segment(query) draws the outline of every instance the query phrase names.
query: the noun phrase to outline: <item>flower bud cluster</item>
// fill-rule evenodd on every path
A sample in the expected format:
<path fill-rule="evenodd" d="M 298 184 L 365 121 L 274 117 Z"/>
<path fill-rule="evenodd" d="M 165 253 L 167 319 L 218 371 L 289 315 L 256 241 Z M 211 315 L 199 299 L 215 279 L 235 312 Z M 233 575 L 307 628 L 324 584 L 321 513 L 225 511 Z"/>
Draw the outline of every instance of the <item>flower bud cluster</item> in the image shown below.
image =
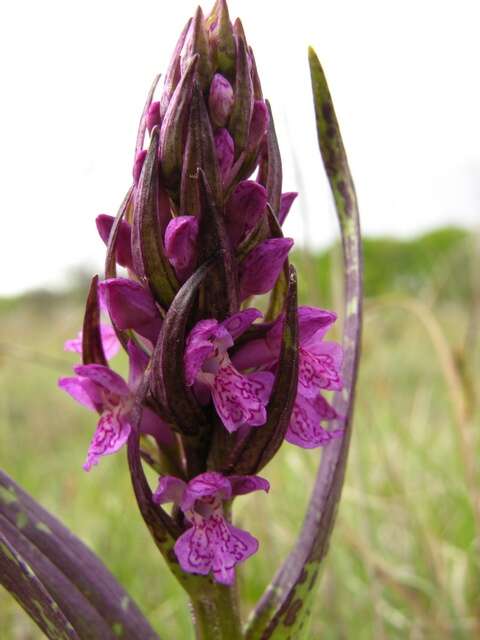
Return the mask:
<path fill-rule="evenodd" d="M 294 240 L 283 236 L 282 225 L 297 194 L 282 192 L 281 160 L 270 109 L 263 97 L 254 57 L 239 20 L 232 25 L 225 0 L 219 0 L 206 18 L 200 8 L 186 26 L 175 48 L 158 102 L 150 94 L 140 122 L 133 169 L 133 183 L 116 218 L 104 214 L 97 217 L 97 229 L 107 248 L 105 279 L 92 279 L 82 332 L 65 347 L 82 355 L 83 363 L 75 367 L 75 376 L 59 380 L 61 388 L 100 416 L 84 465 L 86 470 L 136 438 L 141 438 L 141 454 L 162 476 L 152 500 L 158 505 L 172 501 L 176 506 L 176 524 L 181 528 L 174 549 L 184 571 L 212 575 L 217 581 L 232 584 L 235 566 L 256 551 L 258 543 L 251 535 L 230 525 L 222 504 L 235 496 L 270 487 L 267 481 L 256 475 L 272 458 L 284 441 L 305 448 L 319 447 L 340 436 L 342 429 L 327 429 L 328 422 L 339 418 L 323 392 L 341 389 L 341 346 L 323 339 L 337 317 L 330 311 L 297 305 L 295 269 L 287 261 Z M 109 362 L 121 345 L 127 353 L 130 367 L 128 381 L 111 369 Z M 260 300 L 263 312 L 252 305 L 252 297 L 267 294 L 271 300 Z M 109 318 L 111 326 L 100 321 L 102 312 Z"/>

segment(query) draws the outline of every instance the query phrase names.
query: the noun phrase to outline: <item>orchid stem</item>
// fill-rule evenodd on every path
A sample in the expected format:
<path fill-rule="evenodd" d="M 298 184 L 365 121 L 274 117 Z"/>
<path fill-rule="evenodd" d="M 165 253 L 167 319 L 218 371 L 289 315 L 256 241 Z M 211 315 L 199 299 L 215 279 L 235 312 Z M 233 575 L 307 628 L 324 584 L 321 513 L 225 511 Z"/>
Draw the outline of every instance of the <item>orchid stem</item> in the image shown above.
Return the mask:
<path fill-rule="evenodd" d="M 210 588 L 191 600 L 192 614 L 196 635 L 196 640 L 242 640 L 243 636 L 241 626 L 236 588 L 217 584 L 212 584 Z"/>

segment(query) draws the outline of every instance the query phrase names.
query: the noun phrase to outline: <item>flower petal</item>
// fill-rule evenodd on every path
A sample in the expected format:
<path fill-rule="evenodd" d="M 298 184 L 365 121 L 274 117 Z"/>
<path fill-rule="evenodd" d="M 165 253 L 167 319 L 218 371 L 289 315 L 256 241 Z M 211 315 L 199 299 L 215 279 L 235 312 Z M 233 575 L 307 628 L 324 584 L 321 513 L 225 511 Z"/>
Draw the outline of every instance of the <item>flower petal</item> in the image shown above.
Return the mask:
<path fill-rule="evenodd" d="M 257 224 L 266 211 L 267 199 L 267 193 L 265 188 L 257 182 L 249 180 L 244 180 L 238 184 L 227 202 L 225 210 L 227 230 L 233 247 L 235 247 Z"/>
<path fill-rule="evenodd" d="M 132 329 L 155 344 L 161 327 L 161 317 L 151 294 L 147 289 L 138 283 L 125 278 L 116 278 L 103 281 L 99 285 L 99 289 L 104 297 L 113 323 L 121 330 Z"/>
<path fill-rule="evenodd" d="M 262 294 L 268 292 L 273 288 L 282 268 L 289 251 L 295 242 L 289 238 L 273 238 L 263 242 L 253 249 L 241 263 L 239 276 L 240 286 L 240 299 L 244 300 L 252 295 Z"/>
<path fill-rule="evenodd" d="M 272 367 L 278 359 L 280 350 L 280 345 L 271 344 L 270 341 L 264 338 L 259 338 L 247 342 L 238 349 L 232 356 L 232 361 L 235 367 L 240 371 L 253 368 L 262 367 Z"/>
<path fill-rule="evenodd" d="M 178 538 L 174 548 L 176 555 L 183 570 L 190 573 L 206 575 L 212 571 L 216 581 L 230 586 L 234 581 L 234 569 L 237 564 L 245 560 L 258 550 L 258 541 L 248 533 L 229 524 L 217 513 L 206 519 L 197 518 L 193 526 Z"/>
<path fill-rule="evenodd" d="M 230 481 L 232 488 L 232 495 L 242 495 L 256 491 L 261 490 L 268 492 L 270 488 L 270 484 L 266 479 L 253 475 L 247 476 L 229 476 L 228 479 Z"/>
<path fill-rule="evenodd" d="M 218 414 L 227 430 L 231 432 L 235 431 L 243 425 L 256 426 L 263 425 L 266 421 L 265 397 L 266 391 L 266 378 L 259 380 L 257 373 L 250 376 L 244 376 L 233 367 L 228 357 L 226 357 L 216 373 L 212 386 L 212 398 Z"/>
<path fill-rule="evenodd" d="M 317 344 L 336 320 L 337 316 L 334 312 L 314 307 L 306 306 L 301 306 L 298 310 L 299 332 L 301 346 L 308 347 L 309 351 L 312 338 Z"/>
<path fill-rule="evenodd" d="M 99 458 L 105 455 L 110 455 L 118 451 L 127 442 L 131 429 L 130 423 L 119 412 L 105 411 L 101 416 L 89 447 L 86 460 L 83 467 L 86 471 L 90 470 L 92 466 L 98 464 Z"/>
<path fill-rule="evenodd" d="M 102 342 L 105 356 L 109 360 L 113 358 L 119 351 L 120 345 L 114 330 L 110 325 L 101 324 L 100 329 Z M 83 331 L 79 331 L 76 338 L 65 341 L 63 350 L 82 354 L 82 349 Z"/>
<path fill-rule="evenodd" d="M 140 424 L 140 432 L 143 434 L 147 434 L 153 436 L 161 447 L 167 449 L 175 446 L 176 440 L 174 435 L 170 426 L 153 411 L 147 407 L 143 407 L 142 416 Z"/>
<path fill-rule="evenodd" d="M 234 99 L 234 94 L 233 89 L 230 83 L 225 77 L 218 73 L 216 73 L 213 78 L 210 87 L 208 103 L 211 118 L 216 127 L 223 127 L 226 125 L 233 107 Z"/>
<path fill-rule="evenodd" d="M 189 482 L 184 494 L 183 499 L 180 506 L 184 512 L 192 509 L 196 501 L 205 498 L 211 498 L 215 497 L 221 500 L 226 500 L 230 498 L 232 491 L 230 482 L 228 478 L 217 472 L 206 472 L 197 476 Z"/>
<path fill-rule="evenodd" d="M 313 399 L 304 397 L 298 393 L 285 439 L 292 444 L 308 449 L 326 445 L 331 440 L 342 436 L 344 429 L 338 429 L 329 431 L 321 426 L 321 421 L 334 419 L 338 416 L 335 411 L 324 398 L 320 395 Z"/>
<path fill-rule="evenodd" d="M 74 368 L 75 373 L 79 376 L 86 378 L 100 387 L 116 395 L 123 397 L 130 395 L 130 391 L 127 384 L 121 376 L 106 366 L 95 364 L 90 364 L 88 365 L 79 365 Z"/>
<path fill-rule="evenodd" d="M 65 391 L 75 400 L 87 408 L 96 411 L 102 411 L 103 403 L 101 392 L 95 382 L 87 378 L 85 378 L 78 376 L 80 377 L 68 377 L 60 378 L 58 382 L 58 386 Z"/>
<path fill-rule="evenodd" d="M 181 567 L 185 572 L 202 575 L 209 575 L 212 566 L 214 555 L 213 538 L 207 521 L 201 520 L 198 525 L 194 525 L 178 538 L 174 546 L 174 550 Z"/>
<path fill-rule="evenodd" d="M 150 104 L 146 116 L 146 124 L 149 132 L 151 132 L 154 127 L 161 124 L 160 109 L 160 102 L 155 101 Z"/>
<path fill-rule="evenodd" d="M 199 219 L 193 215 L 188 215 L 184 216 L 179 216 L 171 220 L 167 226 L 165 234 L 165 253 L 175 270 L 177 276 L 183 283 L 192 274 L 198 259 L 198 250 L 197 246 L 199 225 Z"/>
<path fill-rule="evenodd" d="M 279 217 L 278 215 L 280 225 L 284 225 L 283 224 L 287 216 L 294 201 L 299 194 L 295 192 L 286 192 L 281 195 L 281 200 L 280 204 Z"/>
<path fill-rule="evenodd" d="M 181 503 L 187 485 L 184 481 L 173 476 L 165 476 L 161 478 L 160 477 L 158 486 L 153 496 L 154 503 L 163 504 L 172 502 L 178 505 Z"/>
<path fill-rule="evenodd" d="M 116 241 L 116 259 L 119 264 L 124 267 L 133 270 L 133 265 L 131 249 L 131 226 L 125 220 L 121 220 Z M 99 234 L 105 245 L 108 245 L 109 238 L 111 229 L 113 225 L 115 218 L 106 214 L 102 214 L 96 217 L 96 224 Z"/>
<path fill-rule="evenodd" d="M 342 348 L 337 343 L 327 342 L 320 342 L 315 348 L 315 352 L 300 347 L 298 383 L 298 388 L 299 392 L 308 397 L 315 397 L 320 389 L 333 390 L 341 390 L 343 386 L 340 371 Z"/>
<path fill-rule="evenodd" d="M 235 340 L 247 330 L 256 319 L 262 317 L 262 313 L 257 309 L 253 308 L 249 308 L 239 312 L 231 316 L 226 320 L 221 323 L 221 324 L 229 333 L 234 340 Z"/>
<path fill-rule="evenodd" d="M 234 156 L 234 142 L 229 132 L 223 128 L 216 132 L 214 136 L 214 140 L 217 158 L 222 179 L 223 181 L 228 174 L 233 164 Z"/>
<path fill-rule="evenodd" d="M 258 146 L 267 132 L 269 121 L 269 113 L 266 105 L 263 100 L 256 100 L 254 103 L 250 125 L 247 147 L 249 151 L 254 151 Z"/>
<path fill-rule="evenodd" d="M 222 519 L 222 524 L 217 524 L 216 529 L 216 536 L 217 538 L 212 569 L 215 580 L 221 584 L 230 585 L 234 583 L 234 570 L 237 564 L 246 560 L 258 550 L 259 544 L 257 539 L 247 532 L 231 525 Z"/>
<path fill-rule="evenodd" d="M 233 345 L 233 341 L 230 335 L 223 326 L 215 320 L 207 319 L 197 323 L 191 331 L 187 339 L 184 361 L 185 371 L 185 377 L 187 386 L 193 385 L 197 375 L 206 361 L 214 355 L 216 351 L 225 352 L 229 347 Z M 215 363 L 214 370 L 218 368 Z"/>

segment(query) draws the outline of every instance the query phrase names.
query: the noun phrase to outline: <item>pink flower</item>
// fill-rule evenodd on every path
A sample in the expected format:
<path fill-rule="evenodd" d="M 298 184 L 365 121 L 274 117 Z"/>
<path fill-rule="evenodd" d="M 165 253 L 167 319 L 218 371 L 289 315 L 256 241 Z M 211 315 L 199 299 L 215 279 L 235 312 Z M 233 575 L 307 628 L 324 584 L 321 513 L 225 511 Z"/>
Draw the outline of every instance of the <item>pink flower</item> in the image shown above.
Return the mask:
<path fill-rule="evenodd" d="M 121 376 L 106 366 L 97 364 L 81 365 L 74 367 L 76 376 L 59 379 L 59 387 L 63 389 L 82 405 L 100 414 L 96 430 L 90 444 L 86 460 L 83 466 L 87 472 L 97 463 L 102 456 L 113 454 L 122 448 L 127 441 L 131 431 L 130 415 L 134 404 L 134 394 L 141 380 L 148 361 L 147 355 L 130 340 L 128 346 L 130 369 L 128 385 Z M 150 409 L 144 409 L 140 429 L 144 432 L 155 436 L 165 442 L 167 426 Z"/>
<path fill-rule="evenodd" d="M 103 348 L 107 360 L 111 359 L 118 353 L 120 345 L 114 330 L 110 325 L 101 324 L 100 329 Z M 79 331 L 76 338 L 65 341 L 63 350 L 82 354 L 83 331 Z"/>
<path fill-rule="evenodd" d="M 212 320 L 203 320 L 197 323 L 188 336 L 184 360 L 186 382 L 188 386 L 194 386 L 197 395 L 201 401 L 208 402 L 211 395 L 218 414 L 227 430 L 232 433 L 244 425 L 259 426 L 266 422 L 266 407 L 275 376 L 269 372 L 261 372 L 245 374 L 240 373 L 233 365 L 228 354 L 228 349 L 233 346 L 234 342 L 261 314 L 257 309 L 247 309 L 232 316 L 222 323 Z"/>
<path fill-rule="evenodd" d="M 173 502 L 180 507 L 190 526 L 177 540 L 174 547 L 175 553 L 183 570 L 193 574 L 207 575 L 211 572 L 217 582 L 228 585 L 234 584 L 234 568 L 256 552 L 258 548 L 258 541 L 247 532 L 233 526 L 223 517 L 223 502 L 236 496 L 259 490 L 269 491 L 269 483 L 263 478 L 256 476 L 232 476 L 228 477 L 216 472 L 207 472 L 195 477 L 187 483 L 172 476 L 161 477 L 153 500 L 159 504 Z"/>
<path fill-rule="evenodd" d="M 341 370 L 342 358 L 342 349 L 339 344 L 322 340 L 326 333 L 335 321 L 337 316 L 332 312 L 302 305 L 298 310 L 299 332 L 299 372 L 297 394 L 288 430 L 285 437 L 288 442 L 304 448 L 313 448 L 324 445 L 331 440 L 342 435 L 343 429 L 330 430 L 324 429 L 323 423 L 340 417 L 321 392 L 331 390 L 338 390 L 342 388 Z M 255 368 L 275 368 L 280 349 L 283 317 L 279 317 L 265 337 L 249 342 L 236 353 L 234 359 L 235 366 L 246 369 Z"/>

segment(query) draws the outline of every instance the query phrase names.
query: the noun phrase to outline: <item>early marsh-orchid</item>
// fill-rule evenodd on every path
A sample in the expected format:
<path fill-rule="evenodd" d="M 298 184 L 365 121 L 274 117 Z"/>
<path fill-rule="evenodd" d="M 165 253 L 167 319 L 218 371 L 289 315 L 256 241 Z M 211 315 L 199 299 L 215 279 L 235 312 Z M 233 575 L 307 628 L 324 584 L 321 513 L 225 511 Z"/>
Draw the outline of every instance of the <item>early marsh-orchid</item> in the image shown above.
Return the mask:
<path fill-rule="evenodd" d="M 88 295 L 82 332 L 64 347 L 81 355 L 82 363 L 74 367 L 75 376 L 60 379 L 59 385 L 77 401 L 100 415 L 84 466 L 88 472 L 102 457 L 126 448 L 131 481 L 140 512 L 159 551 L 191 600 L 197 638 L 223 640 L 300 637 L 319 564 L 326 552 L 345 471 L 359 353 L 361 305 L 361 255 L 355 194 L 326 82 L 315 54 L 309 51 L 319 140 L 341 225 L 346 267 L 345 348 L 323 338 L 337 318 L 333 311 L 297 305 L 297 276 L 288 256 L 294 241 L 283 236 L 282 227 L 297 194 L 283 189 L 281 158 L 271 109 L 263 94 L 254 56 L 240 21 L 230 22 L 226 0 L 218 0 L 207 17 L 199 7 L 180 35 L 158 96 L 154 99 L 158 77 L 152 86 L 140 120 L 132 162 L 132 182 L 116 217 L 102 214 L 95 220 L 99 234 L 107 248 L 103 281 L 94 276 Z M 270 488 L 268 481 L 256 475 L 270 462 L 285 441 L 308 450 L 326 446 L 305 522 L 297 543 L 254 612 L 246 629 L 242 628 L 235 582 L 237 566 L 256 552 L 262 542 L 231 523 L 236 496 Z M 72 554 L 61 566 L 65 597 L 39 554 L 28 559 L 71 614 L 71 600 L 67 586 L 75 590 L 74 625 L 51 600 L 48 589 L 23 590 L 25 575 L 11 536 L 0 549 L 0 565 L 19 578 L 14 594 L 50 638 L 83 639 L 84 620 L 101 620 L 87 629 L 92 640 L 120 637 L 130 640 L 153 640 L 157 636 L 138 612 L 88 556 L 88 566 L 103 578 L 97 584 L 72 563 Z M 127 355 L 130 370 L 128 383 L 108 365 L 120 344 Z M 152 490 L 143 465 L 160 476 L 156 492 Z M 101 312 L 110 316 L 111 328 L 101 323 Z M 62 545 L 80 550 L 61 533 Z M 243 518 L 247 527 L 253 525 L 248 509 Z M 33 596 L 43 612 L 41 616 L 32 604 Z"/>

